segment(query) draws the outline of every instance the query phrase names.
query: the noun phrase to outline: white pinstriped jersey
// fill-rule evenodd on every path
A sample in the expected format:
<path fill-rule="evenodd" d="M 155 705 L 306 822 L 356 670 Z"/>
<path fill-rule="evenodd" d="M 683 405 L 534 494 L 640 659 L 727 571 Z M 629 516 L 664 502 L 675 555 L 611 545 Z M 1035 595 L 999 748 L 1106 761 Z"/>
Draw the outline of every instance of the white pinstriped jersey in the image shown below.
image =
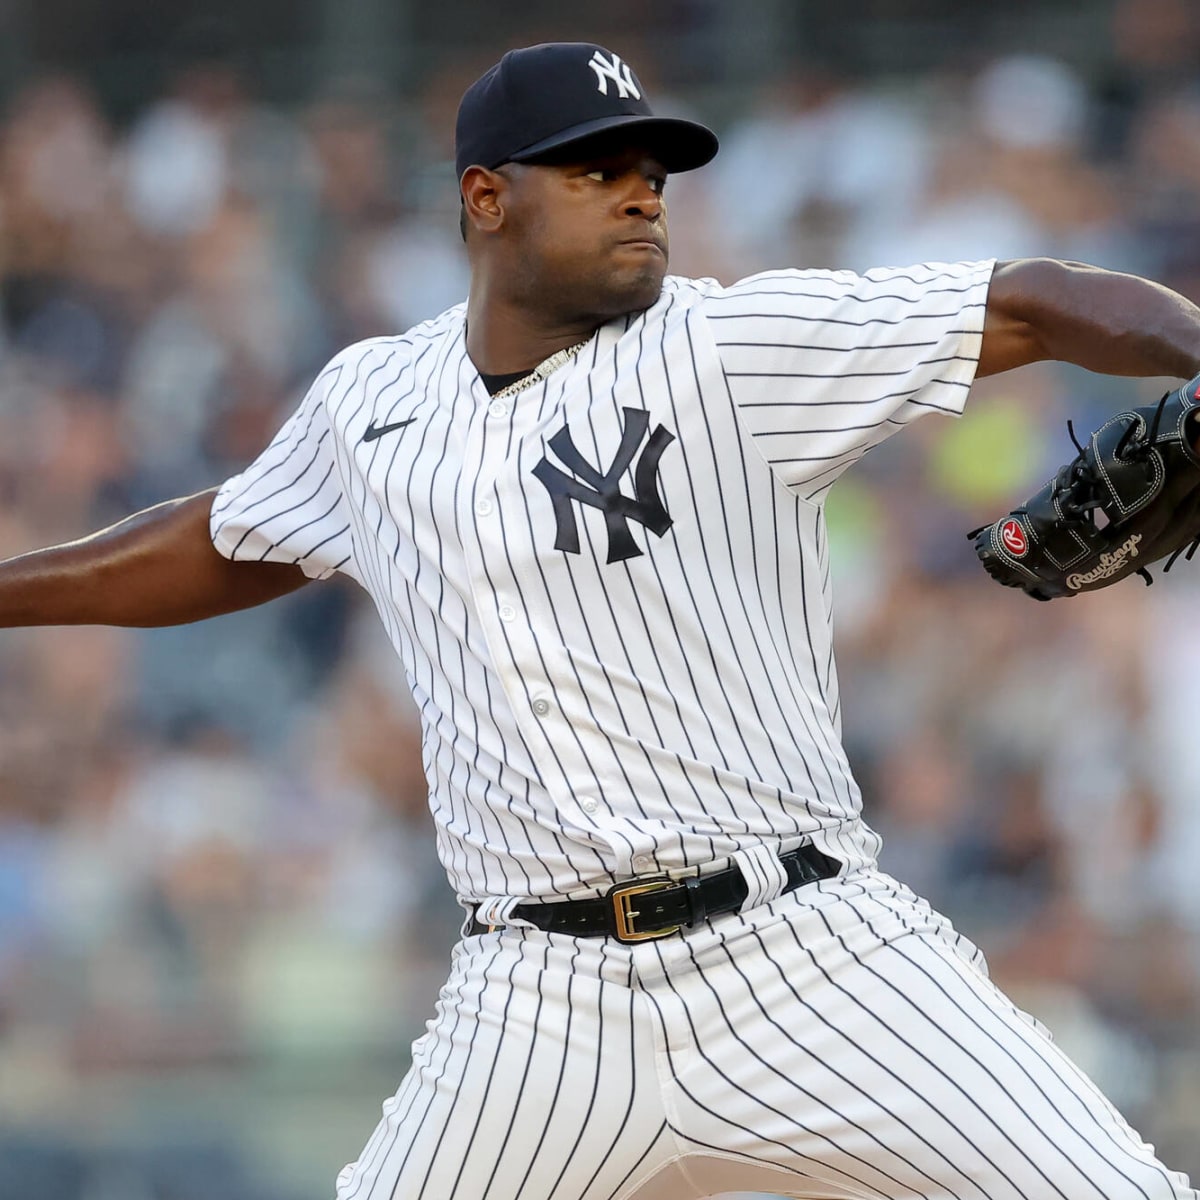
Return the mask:
<path fill-rule="evenodd" d="M 860 797 L 841 746 L 823 499 L 840 472 L 902 425 L 929 411 L 961 412 L 978 360 L 992 261 L 868 272 L 773 271 L 727 286 L 670 276 L 653 308 L 604 325 L 574 360 L 518 395 L 493 401 L 466 353 L 464 305 L 402 335 L 355 344 L 334 358 L 266 452 L 220 489 L 212 510 L 213 543 L 229 558 L 297 563 L 312 577 L 345 572 L 369 591 L 405 668 L 423 718 L 425 764 L 442 859 L 458 895 L 501 913 L 518 899 L 598 895 L 619 877 L 696 867 L 758 845 L 784 849 L 806 838 L 853 868 L 872 864 L 879 842 L 860 817 Z"/>

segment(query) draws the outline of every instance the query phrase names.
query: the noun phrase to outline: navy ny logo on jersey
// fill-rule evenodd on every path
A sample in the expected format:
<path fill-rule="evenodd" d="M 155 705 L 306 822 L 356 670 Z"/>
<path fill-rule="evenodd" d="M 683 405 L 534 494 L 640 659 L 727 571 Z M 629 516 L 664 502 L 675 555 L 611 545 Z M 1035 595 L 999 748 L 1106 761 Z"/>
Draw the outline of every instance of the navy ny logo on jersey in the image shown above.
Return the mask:
<path fill-rule="evenodd" d="M 572 474 L 560 470 L 544 456 L 532 472 L 550 492 L 557 524 L 555 549 L 577 554 L 581 551 L 573 501 L 599 509 L 604 513 L 609 543 L 606 562 L 611 563 L 642 555 L 629 527 L 629 520 L 636 521 L 658 536 L 663 536 L 673 522 L 658 494 L 658 465 L 662 454 L 675 437 L 660 423 L 645 443 L 634 469 L 634 499 L 621 493 L 619 481 L 630 466 L 647 433 L 649 412 L 624 406 L 624 425 L 621 443 L 613 462 L 604 473 L 587 462 L 575 445 L 567 425 L 550 439 L 547 446 Z"/>

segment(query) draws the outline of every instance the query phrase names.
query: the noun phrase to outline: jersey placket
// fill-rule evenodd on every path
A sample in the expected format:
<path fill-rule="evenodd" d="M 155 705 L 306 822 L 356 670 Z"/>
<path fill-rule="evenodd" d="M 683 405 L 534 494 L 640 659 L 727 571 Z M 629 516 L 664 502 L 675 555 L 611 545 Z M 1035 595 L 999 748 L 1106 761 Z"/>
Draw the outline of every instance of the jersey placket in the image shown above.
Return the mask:
<path fill-rule="evenodd" d="M 514 396 L 488 400 L 482 388 L 464 442 L 464 478 L 472 482 L 462 493 L 460 517 L 467 576 L 492 663 L 514 717 L 532 753 L 543 785 L 568 837 L 582 837 L 611 857 L 616 874 L 631 874 L 635 850 L 608 813 L 596 785 L 580 794 L 571 785 L 572 779 L 596 779 L 595 750 L 587 745 L 586 720 L 564 710 L 558 682 L 568 683 L 561 691 L 570 694 L 571 665 L 546 604 L 541 579 L 536 579 L 538 547 L 534 541 L 529 507 L 543 500 L 531 470 L 542 454 L 543 428 L 556 428 L 562 417 L 556 414 L 547 425 L 542 408 L 548 383 L 540 383 Z"/>

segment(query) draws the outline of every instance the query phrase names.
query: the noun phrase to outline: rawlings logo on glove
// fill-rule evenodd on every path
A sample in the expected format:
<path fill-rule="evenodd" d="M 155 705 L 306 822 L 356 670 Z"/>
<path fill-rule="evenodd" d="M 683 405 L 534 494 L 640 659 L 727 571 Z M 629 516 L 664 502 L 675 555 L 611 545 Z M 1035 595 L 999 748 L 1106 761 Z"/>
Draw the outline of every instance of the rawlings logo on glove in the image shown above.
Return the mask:
<path fill-rule="evenodd" d="M 1079 454 L 1023 505 L 993 523 L 968 533 L 985 568 L 1001 585 L 1017 587 L 1042 601 L 1108 586 L 1135 572 L 1152 582 L 1146 566 L 1169 555 L 1164 571 L 1184 552 L 1189 560 L 1200 543 L 1200 459 L 1194 447 L 1200 433 L 1199 376 L 1152 405 L 1117 414 L 1094 432 L 1083 447 L 1075 440 Z"/>
<path fill-rule="evenodd" d="M 1100 564 L 1087 573 L 1074 573 L 1066 577 L 1066 586 L 1072 590 L 1079 590 L 1089 583 L 1108 578 L 1121 571 L 1128 559 L 1137 557 L 1137 546 L 1143 539 L 1142 534 L 1133 534 L 1112 553 L 1100 553 Z"/>

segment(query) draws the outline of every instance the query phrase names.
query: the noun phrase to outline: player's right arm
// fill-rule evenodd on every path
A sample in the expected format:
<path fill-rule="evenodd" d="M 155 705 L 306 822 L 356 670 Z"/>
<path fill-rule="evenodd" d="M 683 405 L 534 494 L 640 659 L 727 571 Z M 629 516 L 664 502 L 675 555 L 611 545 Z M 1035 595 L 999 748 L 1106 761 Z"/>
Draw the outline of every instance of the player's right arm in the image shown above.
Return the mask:
<path fill-rule="evenodd" d="M 296 590 L 309 579 L 297 565 L 265 562 L 230 561 L 215 549 L 210 532 L 209 517 L 215 490 L 154 506 L 81 540 L 31 552 L 0 562 L 0 627 L 92 624 L 145 627 L 182 624 L 252 607 Z"/>

